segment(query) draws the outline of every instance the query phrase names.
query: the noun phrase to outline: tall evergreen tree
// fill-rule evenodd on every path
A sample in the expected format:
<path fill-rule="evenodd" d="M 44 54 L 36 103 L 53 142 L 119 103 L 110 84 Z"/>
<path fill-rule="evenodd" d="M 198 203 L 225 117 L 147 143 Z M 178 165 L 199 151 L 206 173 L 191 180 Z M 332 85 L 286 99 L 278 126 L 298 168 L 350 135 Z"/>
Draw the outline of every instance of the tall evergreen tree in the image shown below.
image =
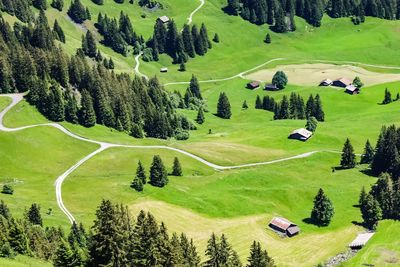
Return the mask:
<path fill-rule="evenodd" d="M 369 164 L 373 161 L 374 155 L 374 150 L 372 146 L 369 141 L 370 140 L 367 140 L 365 145 L 364 152 L 361 157 L 361 164 Z"/>
<path fill-rule="evenodd" d="M 360 209 L 362 214 L 362 217 L 366 226 L 367 227 L 372 230 L 375 229 L 377 225 L 379 220 L 382 219 L 382 212 L 378 202 L 377 202 L 371 194 L 368 194 L 365 199 L 365 200 L 361 205 Z"/>
<path fill-rule="evenodd" d="M 387 88 L 385 88 L 384 99 L 382 102 L 382 104 L 388 104 L 392 102 L 392 98 L 391 93 Z"/>
<path fill-rule="evenodd" d="M 315 98 L 315 112 L 314 116 L 318 121 L 323 122 L 325 120 L 325 116 L 324 112 L 322 108 L 322 103 L 319 94 L 317 94 Z"/>
<path fill-rule="evenodd" d="M 79 111 L 79 118 L 80 124 L 86 127 L 91 127 L 95 125 L 96 121 L 96 115 L 93 106 L 93 101 L 88 91 L 85 90 L 82 92 L 81 107 Z"/>
<path fill-rule="evenodd" d="M 277 265 L 275 265 L 273 260 L 268 254 L 266 250 L 263 251 L 259 242 L 253 241 L 253 242 L 250 249 L 250 255 L 248 258 L 248 262 L 247 267 L 274 267 Z"/>
<path fill-rule="evenodd" d="M 340 165 L 343 169 L 347 169 L 354 168 L 356 165 L 356 155 L 354 154 L 354 150 L 352 145 L 351 144 L 349 139 L 347 138 L 343 148 L 342 153 Z"/>
<path fill-rule="evenodd" d="M 190 81 L 189 87 L 188 88 L 192 95 L 197 98 L 201 100 L 202 98 L 200 87 L 198 80 L 193 74 L 192 77 Z"/>
<path fill-rule="evenodd" d="M 183 175 L 181 165 L 178 158 L 176 157 L 175 156 L 173 164 L 173 168 L 172 175 L 177 176 L 181 176 Z"/>
<path fill-rule="evenodd" d="M 42 218 L 40 212 L 40 208 L 38 204 L 35 203 L 34 202 L 26 213 L 26 217 L 27 219 L 31 224 L 38 225 L 42 226 L 43 225 Z"/>
<path fill-rule="evenodd" d="M 160 157 L 161 156 L 156 155 L 153 157 L 153 161 L 150 170 L 150 184 L 157 187 L 163 187 L 167 185 L 168 183 L 167 171 Z"/>
<path fill-rule="evenodd" d="M 65 35 L 57 20 L 57 18 L 54 22 L 53 30 L 56 35 L 56 39 L 63 43 L 65 43 L 66 39 L 65 41 Z"/>
<path fill-rule="evenodd" d="M 325 195 L 324 191 L 320 188 L 318 193 L 314 200 L 314 205 L 313 209 L 311 213 L 311 219 L 316 225 L 321 226 L 328 226 L 334 214 L 334 208 L 332 203 L 330 199 Z"/>
<path fill-rule="evenodd" d="M 84 54 L 92 58 L 95 58 L 97 54 L 97 47 L 95 39 L 91 31 L 89 29 L 86 33 L 85 37 L 82 37 L 82 47 Z"/>
<path fill-rule="evenodd" d="M 196 121 L 198 124 L 202 124 L 206 121 L 205 120 L 203 109 L 201 106 L 198 110 L 197 117 L 196 116 Z"/>
<path fill-rule="evenodd" d="M 230 119 L 232 114 L 231 112 L 231 108 L 228 97 L 227 96 L 224 92 L 221 92 L 219 98 L 217 108 L 217 116 L 224 119 Z"/>

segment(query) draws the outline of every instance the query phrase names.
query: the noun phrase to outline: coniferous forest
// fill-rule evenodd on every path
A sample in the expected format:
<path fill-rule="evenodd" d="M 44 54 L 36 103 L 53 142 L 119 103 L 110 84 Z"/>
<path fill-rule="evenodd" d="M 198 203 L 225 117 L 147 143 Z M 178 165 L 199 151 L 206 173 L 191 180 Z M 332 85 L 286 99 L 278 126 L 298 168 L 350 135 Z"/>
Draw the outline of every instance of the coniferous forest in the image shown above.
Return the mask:
<path fill-rule="evenodd" d="M 0 257 L 7 257 L 12 258 L 19 254 L 51 261 L 55 267 L 76 266 L 196 266 L 200 266 L 200 252 L 192 240 L 184 233 L 175 233 L 169 234 L 167 229 L 163 222 L 159 223 L 151 213 L 140 211 L 136 218 L 131 218 L 127 208 L 122 205 L 115 204 L 108 200 L 102 200 L 96 211 L 96 217 L 90 229 L 85 228 L 82 224 L 73 223 L 68 233 L 59 227 L 47 227 L 43 224 L 40 206 L 34 203 L 26 211 L 22 219 L 15 218 L 5 202 L 0 201 Z M 205 266 L 242 266 L 240 259 L 224 234 L 218 237 L 213 233 L 209 239 L 205 253 Z M 250 246 L 249 266 L 262 266 L 275 267 L 273 260 L 257 241 Z"/>
<path fill-rule="evenodd" d="M 320 27 L 322 18 L 326 14 L 333 18 L 347 17 L 353 16 L 354 24 L 364 22 L 366 16 L 376 17 L 391 20 L 400 19 L 400 10 L 399 1 L 395 0 L 363 0 L 359 1 L 355 0 L 262 0 L 228 0 L 225 11 L 232 15 L 239 15 L 244 19 L 258 25 L 265 24 L 271 25 L 273 30 L 281 33 L 289 31 L 296 31 L 296 26 L 294 20 L 294 16 L 298 16 L 303 18 L 311 25 L 315 27 Z"/>

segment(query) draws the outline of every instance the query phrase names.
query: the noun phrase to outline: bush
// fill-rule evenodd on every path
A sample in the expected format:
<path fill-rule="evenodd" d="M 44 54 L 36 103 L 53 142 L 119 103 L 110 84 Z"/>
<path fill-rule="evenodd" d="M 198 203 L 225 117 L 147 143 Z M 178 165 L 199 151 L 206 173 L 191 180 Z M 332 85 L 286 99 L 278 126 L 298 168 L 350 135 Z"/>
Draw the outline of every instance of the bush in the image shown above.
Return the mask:
<path fill-rule="evenodd" d="M 8 194 L 12 195 L 14 191 L 11 185 L 4 184 L 6 185 L 3 185 L 2 193 L 4 194 Z"/>
<path fill-rule="evenodd" d="M 283 71 L 277 71 L 274 76 L 272 80 L 272 84 L 276 85 L 279 89 L 284 89 L 288 82 L 288 79 L 286 75 Z"/>
<path fill-rule="evenodd" d="M 177 129 L 175 132 L 175 139 L 178 140 L 185 140 L 189 139 L 190 135 L 188 131 L 181 129 Z"/>

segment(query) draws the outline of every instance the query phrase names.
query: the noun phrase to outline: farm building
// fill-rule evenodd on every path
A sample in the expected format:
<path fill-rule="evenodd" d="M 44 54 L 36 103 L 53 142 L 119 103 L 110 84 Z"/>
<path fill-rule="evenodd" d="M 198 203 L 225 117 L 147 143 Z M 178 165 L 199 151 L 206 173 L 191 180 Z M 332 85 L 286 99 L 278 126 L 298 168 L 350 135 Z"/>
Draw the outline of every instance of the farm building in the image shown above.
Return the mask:
<path fill-rule="evenodd" d="M 366 244 L 374 234 L 373 232 L 371 233 L 363 233 L 358 235 L 349 245 L 350 248 L 353 249 L 360 249 L 364 246 L 366 245 Z"/>
<path fill-rule="evenodd" d="M 319 86 L 331 86 L 333 83 L 333 81 L 329 79 L 326 79 L 322 81 Z"/>
<path fill-rule="evenodd" d="M 284 218 L 280 217 L 274 217 L 269 224 L 269 227 L 273 229 L 274 230 L 287 235 L 289 237 L 291 237 L 298 234 L 300 232 L 300 228 L 295 224 Z"/>
<path fill-rule="evenodd" d="M 276 85 L 272 84 L 268 84 L 265 86 L 265 90 L 274 91 L 280 90 L 279 89 Z"/>
<path fill-rule="evenodd" d="M 157 19 L 159 20 L 164 24 L 168 23 L 170 20 L 170 18 L 166 16 L 162 16 Z"/>
<path fill-rule="evenodd" d="M 289 139 L 294 139 L 303 141 L 307 141 L 312 135 L 313 134 L 312 132 L 307 130 L 303 128 L 301 128 L 294 131 L 289 135 Z"/>
<path fill-rule="evenodd" d="M 258 81 L 253 81 L 249 83 L 248 82 L 247 87 L 248 89 L 252 89 L 253 90 L 259 88 L 261 83 Z"/>
<path fill-rule="evenodd" d="M 351 85 L 346 86 L 346 88 L 345 92 L 353 95 L 355 94 L 359 94 L 360 92 L 359 88 L 358 88 L 355 86 L 351 84 Z"/>
<path fill-rule="evenodd" d="M 166 67 L 164 67 L 160 69 L 160 72 L 164 73 L 168 72 L 168 68 Z"/>
<path fill-rule="evenodd" d="M 340 78 L 338 79 L 334 81 L 333 81 L 332 85 L 337 87 L 341 87 L 345 88 L 353 83 L 352 82 L 352 81 L 346 78 Z"/>

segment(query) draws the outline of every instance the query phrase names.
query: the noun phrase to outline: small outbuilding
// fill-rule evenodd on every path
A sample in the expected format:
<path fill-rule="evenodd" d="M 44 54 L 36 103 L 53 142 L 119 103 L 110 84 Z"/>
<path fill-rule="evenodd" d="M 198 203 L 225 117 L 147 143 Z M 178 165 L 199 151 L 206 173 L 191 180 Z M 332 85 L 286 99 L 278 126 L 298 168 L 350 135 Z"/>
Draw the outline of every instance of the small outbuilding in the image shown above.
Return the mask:
<path fill-rule="evenodd" d="M 374 234 L 373 232 L 368 232 L 370 233 L 363 233 L 358 235 L 349 245 L 350 248 L 353 249 L 360 249 L 364 246 L 365 246 L 367 242 L 371 239 Z"/>
<path fill-rule="evenodd" d="M 334 81 L 333 81 L 332 85 L 336 87 L 340 87 L 345 88 L 353 83 L 352 82 L 350 79 L 344 78 L 340 78 L 338 79 Z"/>
<path fill-rule="evenodd" d="M 258 81 L 253 81 L 247 84 L 247 88 L 253 90 L 259 88 L 261 83 Z"/>
<path fill-rule="evenodd" d="M 166 67 L 164 67 L 160 69 L 160 72 L 164 73 L 168 72 L 168 68 Z"/>
<path fill-rule="evenodd" d="M 280 89 L 276 86 L 277 85 L 272 84 L 268 84 L 265 86 L 265 90 L 272 91 L 276 91 Z"/>
<path fill-rule="evenodd" d="M 170 18 L 164 15 L 164 16 L 159 17 L 158 20 L 162 22 L 164 24 L 168 23 L 169 21 L 170 23 Z"/>
<path fill-rule="evenodd" d="M 289 139 L 294 139 L 302 141 L 306 141 L 311 137 L 313 133 L 312 132 L 307 130 L 303 128 L 301 128 L 294 131 L 289 135 Z"/>
<path fill-rule="evenodd" d="M 352 95 L 359 94 L 360 92 L 359 88 L 358 88 L 355 86 L 351 84 L 351 85 L 346 86 L 345 90 L 346 88 L 345 92 Z"/>
<path fill-rule="evenodd" d="M 320 86 L 331 86 L 333 83 L 333 81 L 329 79 L 326 79 L 322 81 L 319 85 Z"/>
<path fill-rule="evenodd" d="M 284 218 L 280 217 L 274 217 L 269 224 L 269 227 L 273 230 L 286 235 L 289 237 L 295 236 L 295 235 L 299 234 L 300 230 L 300 228 L 295 224 Z"/>

